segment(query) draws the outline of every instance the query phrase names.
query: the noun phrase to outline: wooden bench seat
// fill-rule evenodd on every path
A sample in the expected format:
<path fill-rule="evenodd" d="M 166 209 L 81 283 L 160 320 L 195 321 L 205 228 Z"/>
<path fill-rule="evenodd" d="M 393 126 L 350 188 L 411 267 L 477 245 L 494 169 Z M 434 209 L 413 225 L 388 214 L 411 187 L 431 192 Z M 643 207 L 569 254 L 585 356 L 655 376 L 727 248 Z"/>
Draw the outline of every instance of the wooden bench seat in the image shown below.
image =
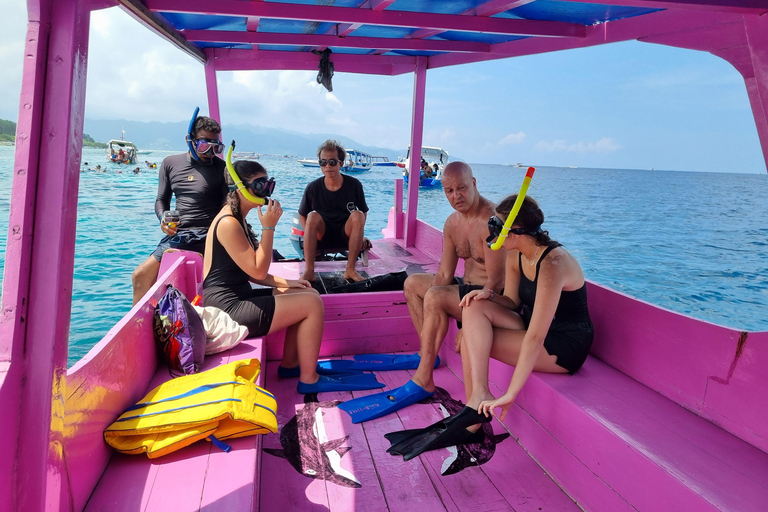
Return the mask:
<path fill-rule="evenodd" d="M 262 436 L 257 435 L 226 441 L 232 448 L 229 453 L 225 453 L 208 442 L 202 441 L 160 458 L 151 460 L 144 455 L 126 455 L 115 452 L 85 508 L 86 511 L 168 511 L 172 510 L 241 511 L 255 510 L 259 500 L 259 473 L 260 469 Z M 205 370 L 240 359 L 257 358 L 262 362 L 262 370 L 257 380 L 257 385 L 264 386 L 266 366 L 265 349 L 262 337 L 245 340 L 237 346 L 223 353 L 207 356 L 203 368 Z M 147 389 L 148 391 L 171 378 L 166 367 L 161 365 Z"/>
<path fill-rule="evenodd" d="M 595 358 L 590 356 L 582 369 L 575 376 L 533 373 L 504 422 L 507 428 L 529 452 L 581 506 L 588 510 L 643 510 L 652 511 L 675 510 L 763 511 L 768 500 L 768 454 L 675 403 Z M 490 375 L 496 397 L 506 391 L 514 368 L 491 360 Z M 461 359 L 445 343 L 440 354 L 455 371 L 460 370 Z"/>

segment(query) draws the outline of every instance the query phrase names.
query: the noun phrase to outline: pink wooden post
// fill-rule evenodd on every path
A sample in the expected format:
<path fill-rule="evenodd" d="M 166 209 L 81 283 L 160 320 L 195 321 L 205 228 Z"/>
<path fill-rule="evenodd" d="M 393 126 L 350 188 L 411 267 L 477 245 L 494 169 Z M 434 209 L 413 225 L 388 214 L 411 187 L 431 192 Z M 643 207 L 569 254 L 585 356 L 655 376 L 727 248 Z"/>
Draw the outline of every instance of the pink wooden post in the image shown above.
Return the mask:
<path fill-rule="evenodd" d="M 394 235 L 396 239 L 402 239 L 404 235 L 403 216 L 403 179 L 398 177 L 395 181 L 394 215 L 395 222 L 394 223 Z"/>
<path fill-rule="evenodd" d="M 68 510 L 71 502 L 64 456 L 64 398 L 73 275 L 77 202 L 84 108 L 89 20 L 89 10 L 86 2 L 56 2 L 52 0 L 29 0 L 29 23 L 19 120 L 13 189 L 3 299 L 3 314 L 0 323 L 2 402 L 7 415 L 5 424 L 19 424 L 11 436 L 1 436 L 3 458 L 0 468 L 1 503 L 12 510 L 41 511 L 47 509 Z"/>
<path fill-rule="evenodd" d="M 215 63 L 212 49 L 206 49 L 205 53 L 208 58 L 204 66 L 206 86 L 209 110 L 209 116 L 221 123 L 216 75 Z"/>
<path fill-rule="evenodd" d="M 753 69 L 753 77 L 745 76 L 745 82 L 750 100 L 767 169 L 768 171 L 768 16 L 744 16 L 744 20 L 747 41 Z"/>
<path fill-rule="evenodd" d="M 414 86 L 412 116 L 412 130 L 411 135 L 407 202 L 405 236 L 405 247 L 415 246 L 417 211 L 419 184 L 419 176 L 423 130 L 427 61 L 427 57 L 417 57 L 416 68 L 414 74 Z"/>

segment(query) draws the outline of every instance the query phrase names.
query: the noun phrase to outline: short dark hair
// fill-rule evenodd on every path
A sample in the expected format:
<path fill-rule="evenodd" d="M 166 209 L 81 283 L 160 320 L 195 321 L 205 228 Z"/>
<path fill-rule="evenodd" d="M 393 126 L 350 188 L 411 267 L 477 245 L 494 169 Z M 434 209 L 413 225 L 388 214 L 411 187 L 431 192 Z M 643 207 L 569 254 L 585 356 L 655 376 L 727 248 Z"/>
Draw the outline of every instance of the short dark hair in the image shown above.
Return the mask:
<path fill-rule="evenodd" d="M 332 139 L 328 139 L 322 144 L 318 147 L 317 154 L 318 159 L 319 159 L 323 151 L 336 151 L 339 160 L 344 161 L 346 155 L 346 151 L 340 142 Z"/>
<path fill-rule="evenodd" d="M 194 124 L 193 131 L 193 136 L 196 137 L 199 132 L 203 130 L 218 134 L 221 132 L 221 127 L 219 123 L 215 120 L 209 117 L 203 116 L 198 116 Z"/>

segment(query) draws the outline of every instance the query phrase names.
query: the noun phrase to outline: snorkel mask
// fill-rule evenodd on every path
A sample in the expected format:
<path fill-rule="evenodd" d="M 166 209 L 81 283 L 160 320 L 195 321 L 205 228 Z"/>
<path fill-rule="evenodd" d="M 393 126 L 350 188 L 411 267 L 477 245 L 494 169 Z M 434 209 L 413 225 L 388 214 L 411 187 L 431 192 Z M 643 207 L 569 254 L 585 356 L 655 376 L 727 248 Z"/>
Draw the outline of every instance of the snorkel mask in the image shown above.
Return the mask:
<path fill-rule="evenodd" d="M 242 181 L 233 167 L 231 158 L 235 147 L 235 141 L 233 140 L 226 156 L 226 167 L 235 184 L 236 189 L 240 191 L 246 199 L 258 205 L 264 205 L 267 201 L 264 197 L 268 197 L 274 189 L 275 184 L 274 179 L 266 180 L 265 178 L 266 185 L 261 184 L 262 192 L 266 188 L 269 192 L 262 197 L 257 197 L 250 193 L 248 189 Z M 256 180 L 257 183 L 260 180 Z"/>
<path fill-rule="evenodd" d="M 193 131 L 195 122 L 198 116 L 199 111 L 199 107 L 196 107 L 189 125 L 188 129 L 188 133 L 186 137 L 186 141 L 188 146 L 189 151 L 195 160 L 200 161 L 200 159 L 195 150 L 194 143 L 194 135 Z"/>
<path fill-rule="evenodd" d="M 515 203 L 498 235 L 496 242 L 492 243 L 495 227 L 495 223 L 500 222 L 498 218 L 494 216 L 495 221 L 489 221 L 489 230 L 492 236 L 487 239 L 488 245 L 492 250 L 499 250 L 503 244 L 510 231 L 516 234 L 531 234 L 526 231 L 522 233 L 517 231 L 523 228 L 511 228 L 519 212 L 535 170 L 535 167 L 529 167 L 517 196 Z M 494 228 L 491 232 L 491 223 L 494 222 Z"/>

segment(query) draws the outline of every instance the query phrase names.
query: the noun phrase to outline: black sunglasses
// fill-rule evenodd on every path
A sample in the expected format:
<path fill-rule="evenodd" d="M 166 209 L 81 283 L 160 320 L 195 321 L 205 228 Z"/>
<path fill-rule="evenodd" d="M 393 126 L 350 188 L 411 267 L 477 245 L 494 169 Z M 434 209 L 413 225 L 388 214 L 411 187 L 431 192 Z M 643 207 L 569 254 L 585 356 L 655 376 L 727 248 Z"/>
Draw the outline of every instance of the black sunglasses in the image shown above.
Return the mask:
<path fill-rule="evenodd" d="M 254 180 L 247 185 L 247 188 L 251 190 L 256 196 L 262 198 L 266 198 L 271 196 L 275 188 L 276 184 L 274 178 L 261 177 Z"/>
<path fill-rule="evenodd" d="M 340 163 L 340 160 L 335 159 L 331 158 L 333 159 L 319 159 L 319 164 L 321 167 L 325 167 L 327 165 L 334 167 Z"/>

